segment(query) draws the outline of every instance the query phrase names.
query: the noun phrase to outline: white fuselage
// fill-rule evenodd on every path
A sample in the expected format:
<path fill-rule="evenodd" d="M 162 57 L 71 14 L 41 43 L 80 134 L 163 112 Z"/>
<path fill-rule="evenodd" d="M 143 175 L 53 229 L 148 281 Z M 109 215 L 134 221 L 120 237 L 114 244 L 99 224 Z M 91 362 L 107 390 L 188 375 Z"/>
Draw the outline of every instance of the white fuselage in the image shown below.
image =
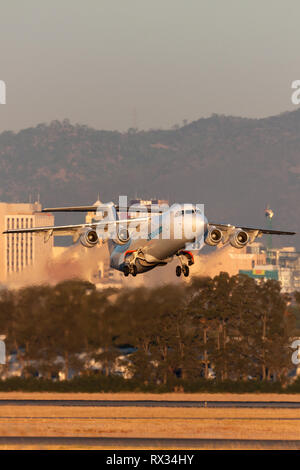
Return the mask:
<path fill-rule="evenodd" d="M 134 227 L 129 228 L 129 232 L 131 236 L 128 242 L 122 245 L 110 240 L 109 243 L 110 247 L 111 265 L 114 268 L 123 271 L 125 263 L 134 261 L 138 273 L 146 272 L 156 266 L 165 264 L 172 260 L 173 256 L 182 250 L 188 249 L 195 241 L 203 239 L 205 235 L 207 221 L 203 213 L 192 206 L 188 210 L 184 204 L 171 209 L 159 215 L 154 215 L 147 221 L 139 222 L 139 231 L 136 231 L 136 222 Z"/>

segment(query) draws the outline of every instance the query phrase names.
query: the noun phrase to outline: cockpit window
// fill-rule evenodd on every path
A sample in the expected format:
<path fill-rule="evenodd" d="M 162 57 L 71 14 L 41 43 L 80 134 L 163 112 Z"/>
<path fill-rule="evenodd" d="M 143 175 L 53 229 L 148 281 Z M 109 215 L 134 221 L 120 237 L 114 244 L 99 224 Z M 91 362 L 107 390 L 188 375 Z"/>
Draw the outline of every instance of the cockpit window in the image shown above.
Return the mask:
<path fill-rule="evenodd" d="M 194 214 L 195 212 L 195 210 L 193 209 L 187 209 L 181 212 L 184 214 Z"/>
<path fill-rule="evenodd" d="M 195 210 L 193 209 L 187 209 L 179 211 L 178 210 L 175 214 L 175 218 L 176 217 L 187 214 L 194 214 L 195 212 Z"/>
<path fill-rule="evenodd" d="M 177 217 L 187 214 L 202 214 L 201 210 L 198 208 L 194 209 L 185 209 L 175 212 L 174 216 Z"/>

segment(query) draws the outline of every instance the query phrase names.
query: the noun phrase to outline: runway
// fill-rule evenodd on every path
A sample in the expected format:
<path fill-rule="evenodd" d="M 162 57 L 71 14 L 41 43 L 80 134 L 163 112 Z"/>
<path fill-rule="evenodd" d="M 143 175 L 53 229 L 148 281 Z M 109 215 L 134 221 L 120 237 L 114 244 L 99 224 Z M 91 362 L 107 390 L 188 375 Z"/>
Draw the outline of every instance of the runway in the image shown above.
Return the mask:
<path fill-rule="evenodd" d="M 133 449 L 143 448 L 156 449 L 223 449 L 229 449 L 233 448 L 248 449 L 258 448 L 262 450 L 265 449 L 272 449 L 281 450 L 285 449 L 294 450 L 300 450 L 300 440 L 268 440 L 240 439 L 217 439 L 179 438 L 144 438 L 88 437 L 61 437 L 11 436 L 0 436 L 0 445 L 37 446 L 71 446 L 81 448 L 96 447 L 118 449 L 122 449 L 126 448 Z"/>
<path fill-rule="evenodd" d="M 13 419 L 16 420 L 54 420 L 58 421 L 63 420 L 77 420 L 82 421 L 87 420 L 91 420 L 95 421 L 100 420 L 125 421 L 127 420 L 134 421 L 138 420 L 149 421 L 154 420 L 182 421 L 187 419 L 190 421 L 243 421 L 286 421 L 300 421 L 300 418 L 296 417 L 286 417 L 282 418 L 264 417 L 263 418 L 257 417 L 218 417 L 220 416 L 212 417 L 188 417 L 184 416 L 174 417 L 163 417 L 159 416 L 157 417 L 153 417 L 130 416 L 132 417 L 124 416 L 111 417 L 103 416 L 43 416 L 14 416 Z M 13 416 L 0 416 L 0 420 L 11 420 Z"/>
<path fill-rule="evenodd" d="M 48 406 L 71 407 L 133 407 L 156 408 L 265 408 L 288 409 L 300 409 L 300 402 L 276 401 L 208 401 L 183 401 L 149 400 L 91 400 L 61 399 L 57 400 L 53 399 L 0 399 L 0 406 Z"/>
<path fill-rule="evenodd" d="M 288 401 L 289 397 L 268 397 L 258 401 L 251 401 L 251 397 L 224 397 L 219 401 L 212 395 L 208 401 L 197 395 L 191 401 L 182 396 L 172 398 L 155 396 L 138 397 L 114 396 L 103 397 L 99 394 L 95 396 L 49 396 L 44 398 L 40 394 L 29 396 L 3 395 L 0 399 L 0 449 L 7 448 L 18 449 L 22 448 L 43 449 L 49 448 L 127 450 L 137 449 L 162 450 L 183 449 L 187 450 L 200 449 L 215 450 L 219 449 L 268 450 L 277 449 L 300 450 L 299 424 L 300 420 L 300 401 Z"/>

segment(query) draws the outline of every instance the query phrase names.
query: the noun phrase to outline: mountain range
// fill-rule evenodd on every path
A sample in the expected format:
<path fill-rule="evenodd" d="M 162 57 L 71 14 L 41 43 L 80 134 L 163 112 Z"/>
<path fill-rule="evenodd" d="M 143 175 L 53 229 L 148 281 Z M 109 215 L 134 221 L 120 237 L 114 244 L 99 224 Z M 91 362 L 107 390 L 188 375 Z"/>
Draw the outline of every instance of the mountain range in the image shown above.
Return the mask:
<path fill-rule="evenodd" d="M 102 202 L 117 201 L 119 195 L 127 195 L 129 199 L 137 197 L 167 199 L 171 202 L 201 203 L 205 205 L 205 212 L 210 221 L 257 226 L 267 226 L 264 210 L 268 204 L 274 212 L 273 227 L 300 231 L 300 109 L 261 119 L 252 119 L 220 115 L 214 115 L 168 130 L 155 129 L 144 131 L 130 129 L 126 132 L 96 130 L 87 126 L 70 123 L 68 119 L 39 125 L 17 132 L 7 131 L 0 133 L 0 201 L 23 202 L 39 197 L 44 206 L 90 204 L 96 200 L 98 193 Z M 292 239 L 285 237 L 281 244 L 295 244 L 300 248 L 297 236 Z M 68 215 L 64 220 L 69 223 L 72 216 Z"/>

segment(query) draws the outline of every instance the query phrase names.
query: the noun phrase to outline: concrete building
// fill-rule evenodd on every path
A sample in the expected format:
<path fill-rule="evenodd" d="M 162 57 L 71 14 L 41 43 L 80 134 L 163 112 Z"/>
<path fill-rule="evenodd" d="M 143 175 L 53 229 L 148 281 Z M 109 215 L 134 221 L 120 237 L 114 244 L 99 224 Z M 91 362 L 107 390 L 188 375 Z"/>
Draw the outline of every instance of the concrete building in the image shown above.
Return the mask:
<path fill-rule="evenodd" d="M 273 259 L 273 263 L 277 265 L 279 270 L 279 279 L 284 287 L 286 292 L 300 291 L 300 253 L 296 251 L 296 247 L 284 247 L 280 249 L 273 249 L 270 251 L 271 259 Z"/>
<path fill-rule="evenodd" d="M 240 270 L 244 270 L 251 271 L 255 266 L 267 263 L 266 262 L 266 254 L 262 248 L 261 243 L 254 243 L 239 250 L 229 245 L 225 247 L 222 246 L 211 249 L 209 254 L 205 254 L 200 251 L 198 256 L 196 256 L 195 263 L 195 269 L 193 269 L 196 275 L 206 275 L 212 277 L 216 276 L 221 272 L 226 272 L 231 276 L 238 274 Z"/>
<path fill-rule="evenodd" d="M 156 199 L 151 199 L 147 200 L 143 199 L 133 199 L 129 201 L 129 206 L 133 206 L 144 207 L 154 206 L 156 208 L 160 208 L 164 209 L 164 208 L 169 206 L 169 202 L 168 200 Z M 144 217 L 148 215 L 147 211 L 144 212 L 140 211 L 138 212 L 130 212 L 129 217 Z"/>
<path fill-rule="evenodd" d="M 44 243 L 44 236 L 37 236 L 29 233 L 27 234 L 13 234 L 0 236 L 0 282 L 5 283 L 20 273 L 26 268 L 33 265 L 35 262 L 42 263 L 48 259 L 52 254 L 53 240 L 52 236 L 47 243 Z M 52 226 L 54 222 L 53 214 L 40 212 L 42 208 L 40 203 L 3 203 L 0 203 L 0 233 L 8 229 L 27 228 L 41 226 Z"/>
<path fill-rule="evenodd" d="M 291 293 L 295 291 L 300 291 L 300 253 L 296 251 L 296 247 L 284 247 L 277 249 L 269 249 L 268 253 L 268 257 L 272 265 L 276 267 L 278 271 L 278 279 L 281 283 L 282 287 L 282 291 L 287 293 Z"/>
<path fill-rule="evenodd" d="M 152 205 L 159 206 L 169 206 L 169 202 L 168 200 L 156 199 L 147 199 L 149 200 L 144 199 L 136 198 L 138 199 L 134 199 L 130 200 L 129 205 L 148 206 Z"/>
<path fill-rule="evenodd" d="M 279 275 L 277 267 L 273 265 L 263 264 L 265 265 L 256 265 L 254 269 L 248 270 L 242 270 L 244 269 L 239 270 L 239 273 L 248 275 L 248 276 L 258 280 L 274 280 L 278 281 L 279 279 Z"/>
<path fill-rule="evenodd" d="M 246 248 L 248 251 L 258 248 L 261 254 L 265 254 L 265 262 L 257 263 L 253 265 L 251 270 L 240 267 L 239 273 L 247 274 L 251 277 L 258 279 L 273 279 L 278 280 L 281 284 L 282 292 L 287 293 L 292 293 L 296 291 L 300 291 L 300 253 L 296 251 L 296 247 L 284 247 L 276 249 L 267 249 L 261 244 L 254 243 Z M 257 247 L 256 245 L 261 245 Z"/>

